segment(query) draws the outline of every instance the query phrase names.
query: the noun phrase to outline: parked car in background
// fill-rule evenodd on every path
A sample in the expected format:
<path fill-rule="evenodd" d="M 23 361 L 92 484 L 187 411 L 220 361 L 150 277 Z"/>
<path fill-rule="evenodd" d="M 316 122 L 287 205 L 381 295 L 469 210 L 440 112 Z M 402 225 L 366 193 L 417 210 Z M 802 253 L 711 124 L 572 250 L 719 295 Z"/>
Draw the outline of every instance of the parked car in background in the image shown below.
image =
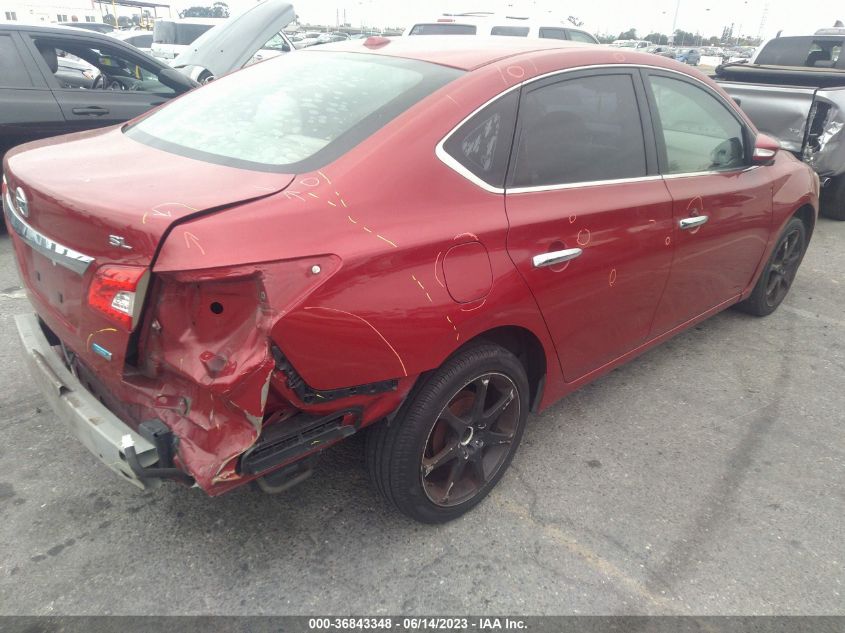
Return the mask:
<path fill-rule="evenodd" d="M 417 22 L 405 29 L 402 36 L 437 35 L 466 35 L 526 37 L 548 39 L 570 40 L 585 43 L 599 44 L 597 38 L 584 30 L 549 19 L 536 20 L 526 17 L 503 16 L 492 13 L 477 13 L 444 14 L 434 20 Z"/>
<path fill-rule="evenodd" d="M 687 49 L 678 49 L 676 56 L 676 60 L 689 65 L 696 66 L 699 64 L 701 56 L 700 52 L 696 49 L 691 48 Z"/>
<path fill-rule="evenodd" d="M 820 29 L 813 35 L 779 37 L 765 41 L 748 63 L 727 63 L 716 68 L 716 76 L 719 83 L 742 107 L 761 130 L 780 139 L 782 146 L 811 165 L 822 179 L 822 213 L 837 220 L 845 220 L 845 56 L 841 53 L 845 45 L 845 28 Z"/>
<path fill-rule="evenodd" d="M 292 4 L 279 0 L 263 0 L 243 12 L 228 19 L 206 32 L 171 62 L 171 66 L 197 82 L 204 83 L 251 64 L 293 51 L 294 47 L 284 32 L 284 28 L 295 19 L 295 12 Z"/>
<path fill-rule="evenodd" d="M 661 45 L 659 46 L 653 46 L 644 50 L 649 53 L 650 53 L 671 59 L 675 59 L 677 55 L 676 51 L 674 48 L 667 46 Z"/>
<path fill-rule="evenodd" d="M 96 22 L 62 22 L 61 25 L 66 26 L 93 31 L 100 33 L 110 33 L 116 30 L 114 26 L 108 24 Z"/>
<path fill-rule="evenodd" d="M 226 20 L 221 18 L 181 18 L 177 19 L 160 19 L 155 21 L 151 51 L 152 55 L 163 60 L 171 60 L 187 49 L 191 44 L 207 31 Z"/>
<path fill-rule="evenodd" d="M 616 47 L 623 48 L 644 49 L 652 46 L 652 42 L 645 40 L 639 40 L 619 39 L 614 41 L 609 45 Z"/>
<path fill-rule="evenodd" d="M 152 54 L 153 33 L 150 31 L 134 30 L 128 31 L 114 31 L 108 34 L 119 40 L 131 45 L 148 54 Z"/>
<path fill-rule="evenodd" d="M 458 517 L 479 503 L 502 477 L 519 445 L 530 411 L 537 411 L 681 331 L 734 304 L 759 317 L 776 310 L 791 286 L 816 222 L 818 179 L 810 169 L 757 130 L 719 86 L 674 61 L 632 51 L 620 62 L 618 49 L 581 44 L 511 37 L 368 40 L 328 45 L 267 61 L 210 83 L 127 126 L 29 144 L 6 155 L 2 196 L 15 254 L 34 312 L 15 318 L 29 368 L 49 403 L 88 449 L 124 479 L 146 488 L 168 478 L 217 495 L 254 480 L 268 492 L 280 491 L 308 476 L 320 451 L 366 429 L 366 461 L 378 490 L 401 511 L 420 521 L 438 523 Z"/>
<path fill-rule="evenodd" d="M 344 41 L 350 39 L 349 35 L 341 32 L 327 32 L 329 33 L 324 33 L 319 36 L 314 44 L 323 44 L 335 42 Z"/>
<path fill-rule="evenodd" d="M 296 48 L 305 48 L 317 44 L 317 40 L 324 34 L 320 32 L 305 32 L 299 34 L 299 36 L 292 42 Z"/>
<path fill-rule="evenodd" d="M 13 146 L 36 139 L 122 123 L 198 85 L 168 66 L 110 35 L 60 26 L 32 26 L 3 22 L 0 26 L 0 157 Z"/>

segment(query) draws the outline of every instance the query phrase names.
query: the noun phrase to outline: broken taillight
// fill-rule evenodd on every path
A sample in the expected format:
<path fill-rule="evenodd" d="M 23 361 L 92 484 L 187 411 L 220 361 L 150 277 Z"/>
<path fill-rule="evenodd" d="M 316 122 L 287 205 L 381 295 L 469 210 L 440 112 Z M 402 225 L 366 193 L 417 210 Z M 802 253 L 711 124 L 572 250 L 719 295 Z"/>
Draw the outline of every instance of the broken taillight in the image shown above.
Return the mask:
<path fill-rule="evenodd" d="M 135 266 L 104 265 L 96 270 L 88 291 L 88 303 L 90 307 L 104 315 L 111 320 L 128 330 L 133 330 L 143 299 L 143 291 L 146 285 L 147 275 L 147 268 Z"/>

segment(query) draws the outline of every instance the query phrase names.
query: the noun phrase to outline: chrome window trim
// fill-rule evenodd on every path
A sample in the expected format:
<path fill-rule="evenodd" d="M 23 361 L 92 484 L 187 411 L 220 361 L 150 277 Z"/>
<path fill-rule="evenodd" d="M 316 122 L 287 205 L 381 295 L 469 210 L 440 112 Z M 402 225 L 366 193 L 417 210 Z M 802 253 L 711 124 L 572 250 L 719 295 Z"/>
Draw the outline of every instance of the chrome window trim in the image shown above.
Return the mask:
<path fill-rule="evenodd" d="M 94 261 L 93 257 L 80 253 L 53 240 L 35 229 L 22 219 L 15 209 L 7 190 L 3 203 L 4 212 L 12 228 L 17 235 L 34 250 L 45 256 L 54 262 L 80 275 L 84 274 L 90 264 Z"/>
<path fill-rule="evenodd" d="M 515 187 L 507 189 L 507 194 L 516 194 L 558 190 L 620 184 L 621 184 L 663 180 L 661 175 L 652 175 L 648 176 L 625 178 L 591 181 L 550 185 L 546 185 Z"/>
<path fill-rule="evenodd" d="M 520 82 L 493 96 L 465 117 L 448 132 L 435 146 L 435 155 L 441 162 L 464 178 L 487 192 L 498 194 L 535 192 L 614 184 L 646 181 L 664 178 L 677 178 L 729 173 L 731 171 L 713 171 L 666 174 L 601 181 L 588 181 L 531 187 L 501 188 L 492 186 L 471 172 L 456 159 L 445 151 L 444 145 L 465 123 L 493 102 L 513 91 L 535 82 L 554 76 L 587 70 L 604 69 L 645 69 L 661 71 L 678 75 L 684 78 L 693 80 L 706 88 L 708 92 L 733 111 L 734 106 L 714 91 L 710 85 L 698 78 L 683 72 L 658 66 L 639 64 L 599 64 L 556 70 Z M 735 171 L 745 171 L 758 167 L 752 166 Z"/>
<path fill-rule="evenodd" d="M 714 170 L 694 172 L 687 172 L 667 174 L 661 176 L 665 180 L 693 177 L 732 174 L 736 174 L 748 172 L 759 168 L 759 165 L 752 165 L 740 168 L 721 170 Z"/>

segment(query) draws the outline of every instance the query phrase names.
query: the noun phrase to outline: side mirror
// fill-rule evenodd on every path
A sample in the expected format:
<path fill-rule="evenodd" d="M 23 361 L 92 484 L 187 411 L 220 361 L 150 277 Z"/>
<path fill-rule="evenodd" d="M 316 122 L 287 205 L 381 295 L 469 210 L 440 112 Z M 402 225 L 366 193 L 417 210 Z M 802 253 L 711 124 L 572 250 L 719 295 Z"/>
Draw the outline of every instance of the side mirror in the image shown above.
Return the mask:
<path fill-rule="evenodd" d="M 780 143 L 772 137 L 761 133 L 756 137 L 754 147 L 752 158 L 752 163 L 758 165 L 764 165 L 771 164 L 780 148 Z"/>
<path fill-rule="evenodd" d="M 173 89 L 180 94 L 188 91 L 196 87 L 200 84 L 176 70 L 171 68 L 160 69 L 157 75 L 158 79 L 164 84 Z"/>
<path fill-rule="evenodd" d="M 284 52 L 291 52 L 291 45 L 287 44 L 289 43 L 284 43 L 281 48 L 281 51 Z"/>

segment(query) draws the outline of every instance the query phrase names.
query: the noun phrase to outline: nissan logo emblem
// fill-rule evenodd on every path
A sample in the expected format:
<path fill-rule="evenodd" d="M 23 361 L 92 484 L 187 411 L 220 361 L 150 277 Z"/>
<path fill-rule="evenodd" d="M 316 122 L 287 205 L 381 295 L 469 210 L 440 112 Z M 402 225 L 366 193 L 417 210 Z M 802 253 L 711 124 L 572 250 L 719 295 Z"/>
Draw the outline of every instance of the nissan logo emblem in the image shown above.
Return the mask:
<path fill-rule="evenodd" d="M 20 215 L 24 217 L 29 217 L 28 201 L 26 196 L 22 189 L 18 187 L 15 193 L 15 205 Z"/>

